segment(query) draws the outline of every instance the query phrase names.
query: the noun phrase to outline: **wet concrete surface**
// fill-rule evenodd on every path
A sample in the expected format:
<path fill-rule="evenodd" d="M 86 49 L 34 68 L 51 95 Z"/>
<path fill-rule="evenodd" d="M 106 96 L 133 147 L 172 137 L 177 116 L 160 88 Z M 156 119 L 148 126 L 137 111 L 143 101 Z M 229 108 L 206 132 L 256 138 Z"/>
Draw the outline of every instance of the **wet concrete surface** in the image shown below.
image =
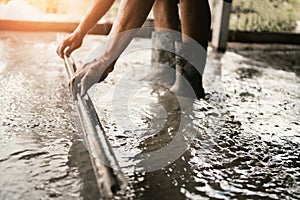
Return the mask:
<path fill-rule="evenodd" d="M 1 32 L 0 35 L 0 95 L 0 104 L 1 108 L 0 123 L 1 136 L 0 137 L 1 148 L 0 153 L 0 199 L 47 199 L 51 198 L 62 199 L 66 199 L 81 198 L 84 187 L 81 175 L 81 171 L 78 167 L 82 159 L 77 159 L 79 151 L 73 121 L 73 116 L 71 112 L 71 102 L 69 93 L 67 89 L 66 75 L 62 63 L 55 54 L 55 50 L 57 46 L 57 34 L 33 33 L 23 33 Z M 91 170 L 87 165 L 84 170 Z M 95 185 L 92 188 L 96 189 Z"/>
<path fill-rule="evenodd" d="M 128 190 L 119 192 L 114 199 L 269 199 L 300 199 L 300 149 L 299 118 L 300 114 L 299 77 L 297 73 L 300 51 L 298 47 L 292 49 L 283 47 L 270 49 L 234 47 L 224 54 L 209 53 L 209 60 L 204 75 L 204 87 L 208 94 L 205 100 L 194 101 L 192 109 L 182 113 L 178 107 L 178 101 L 165 89 L 143 79 L 151 70 L 149 49 L 142 49 L 142 45 L 151 41 L 144 39 L 135 39 L 131 46 L 141 46 L 141 50 L 131 52 L 130 48 L 121 57 L 115 69 L 104 82 L 94 87 L 91 92 L 98 114 L 124 172 L 129 181 Z M 81 142 L 80 136 L 76 130 L 71 106 L 72 102 L 67 87 L 67 78 L 62 61 L 56 56 L 55 51 L 58 41 L 66 34 L 46 33 L 26 33 L 0 32 L 0 39 L 0 103 L 1 107 L 0 126 L 1 134 L 0 167 L 1 171 L 0 192 L 0 199 L 96 199 L 102 197 L 97 191 L 88 155 Z M 175 155 L 175 161 L 158 170 L 144 172 L 136 171 L 141 162 L 139 155 L 161 149 L 171 143 L 179 131 L 188 145 L 185 152 L 175 151 L 166 156 L 161 154 L 160 160 Z M 73 54 L 79 66 L 94 46 L 105 39 L 101 36 L 88 36 L 82 48 Z M 179 129 L 179 123 L 185 123 L 185 129 Z"/>

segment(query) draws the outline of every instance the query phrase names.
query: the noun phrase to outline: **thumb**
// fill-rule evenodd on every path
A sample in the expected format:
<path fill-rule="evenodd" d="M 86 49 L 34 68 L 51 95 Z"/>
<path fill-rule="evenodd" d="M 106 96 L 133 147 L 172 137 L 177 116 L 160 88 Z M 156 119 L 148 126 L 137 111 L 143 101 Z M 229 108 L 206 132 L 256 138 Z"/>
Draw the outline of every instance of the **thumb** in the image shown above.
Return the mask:
<path fill-rule="evenodd" d="M 69 47 L 66 51 L 65 54 L 68 58 L 74 50 L 75 49 L 74 45 L 72 45 L 70 46 Z"/>

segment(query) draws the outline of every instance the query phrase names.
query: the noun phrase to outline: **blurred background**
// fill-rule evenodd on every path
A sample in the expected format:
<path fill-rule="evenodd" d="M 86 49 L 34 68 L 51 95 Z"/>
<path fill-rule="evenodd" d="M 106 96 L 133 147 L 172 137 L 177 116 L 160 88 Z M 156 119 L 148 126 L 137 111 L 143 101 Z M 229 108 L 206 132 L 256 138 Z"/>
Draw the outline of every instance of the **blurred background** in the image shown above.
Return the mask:
<path fill-rule="evenodd" d="M 234 0 L 232 6 L 232 10 L 230 18 L 230 30 L 250 31 L 261 32 L 265 31 L 270 32 L 300 32 L 300 0 Z M 69 0 L 0 0 L 0 19 L 27 20 L 38 21 L 79 22 L 88 7 L 91 0 L 79 0 L 75 1 Z M 116 1 L 112 8 L 100 22 L 112 22 L 117 13 L 118 5 L 121 0 L 116 0 Z M 210 0 L 213 15 L 216 0 Z M 152 18 L 152 14 L 148 17 Z"/>
<path fill-rule="evenodd" d="M 90 4 L 91 0 L 78 0 L 74 1 L 70 0 L 0 0 L 0 19 L 22 20 L 39 21 L 74 22 L 79 22 L 81 18 L 84 14 Z M 116 2 L 109 12 L 101 22 L 108 21 L 112 21 L 117 12 L 117 7 L 120 0 L 116 0 Z"/>

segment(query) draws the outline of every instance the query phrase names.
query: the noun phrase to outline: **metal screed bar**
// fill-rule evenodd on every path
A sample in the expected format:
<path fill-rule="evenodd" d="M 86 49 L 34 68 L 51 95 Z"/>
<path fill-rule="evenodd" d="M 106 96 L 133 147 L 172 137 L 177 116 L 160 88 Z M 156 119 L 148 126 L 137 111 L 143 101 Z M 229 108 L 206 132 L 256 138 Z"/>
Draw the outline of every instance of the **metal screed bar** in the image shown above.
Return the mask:
<path fill-rule="evenodd" d="M 82 127 L 82 133 L 83 139 L 89 151 L 90 158 L 92 163 L 99 191 L 102 197 L 107 198 L 112 197 L 114 193 L 121 189 L 125 188 L 127 186 L 127 182 L 118 164 L 115 156 L 107 138 L 104 132 L 100 122 L 94 106 L 88 94 L 83 97 L 77 93 L 76 95 L 77 99 L 73 101 L 79 115 L 80 122 Z M 76 70 L 76 66 L 74 60 L 70 57 L 65 56 L 64 59 L 65 65 L 69 78 L 73 76 L 73 75 Z"/>

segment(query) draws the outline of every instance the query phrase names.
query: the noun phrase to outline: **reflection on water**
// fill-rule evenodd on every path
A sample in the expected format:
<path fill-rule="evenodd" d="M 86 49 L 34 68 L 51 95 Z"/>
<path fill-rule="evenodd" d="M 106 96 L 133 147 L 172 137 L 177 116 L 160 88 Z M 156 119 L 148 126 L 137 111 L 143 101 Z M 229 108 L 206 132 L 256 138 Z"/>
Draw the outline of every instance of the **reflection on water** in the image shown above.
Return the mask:
<path fill-rule="evenodd" d="M 117 194 L 113 199 L 198 199 L 209 198 L 230 199 L 234 198 L 243 199 L 300 199 L 300 186 L 299 111 L 299 78 L 293 73 L 267 67 L 262 68 L 259 64 L 261 60 L 255 61 L 231 52 L 221 55 L 210 53 L 211 61 L 206 69 L 204 80 L 208 94 L 205 100 L 196 101 L 192 108 L 181 112 L 178 108 L 178 102 L 167 90 L 140 80 L 141 75 L 134 72 L 150 62 L 150 51 L 146 50 L 124 55 L 115 70 L 104 83 L 100 84 L 93 89 L 93 98 L 101 121 L 110 140 L 121 166 L 129 181 L 128 189 Z M 74 128 L 74 121 L 63 63 L 55 56 L 56 34 L 42 33 L 38 34 L 28 33 L 2 33 L 0 35 L 0 104 L 1 108 L 0 123 L 0 172 L 0 199 L 96 199 L 102 196 L 98 192 L 88 154 Z M 178 132 L 181 123 L 186 125 L 179 134 L 182 140 L 174 145 L 173 151 L 160 157 L 167 160 L 175 155 L 175 161 L 156 171 L 140 172 L 134 171 L 142 163 L 139 155 L 155 151 L 171 144 Z M 129 73 L 128 84 L 122 85 L 123 93 L 130 96 L 129 101 L 124 104 L 111 104 L 115 85 L 126 73 Z M 101 37 L 97 36 L 89 36 L 81 50 L 75 53 L 75 58 L 83 58 Z M 128 94 L 128 85 L 136 87 L 135 93 Z M 139 45 L 147 40 L 137 39 L 133 45 Z M 145 67 L 145 74 L 149 73 L 151 69 Z M 177 151 L 184 147 L 186 151 Z"/>

